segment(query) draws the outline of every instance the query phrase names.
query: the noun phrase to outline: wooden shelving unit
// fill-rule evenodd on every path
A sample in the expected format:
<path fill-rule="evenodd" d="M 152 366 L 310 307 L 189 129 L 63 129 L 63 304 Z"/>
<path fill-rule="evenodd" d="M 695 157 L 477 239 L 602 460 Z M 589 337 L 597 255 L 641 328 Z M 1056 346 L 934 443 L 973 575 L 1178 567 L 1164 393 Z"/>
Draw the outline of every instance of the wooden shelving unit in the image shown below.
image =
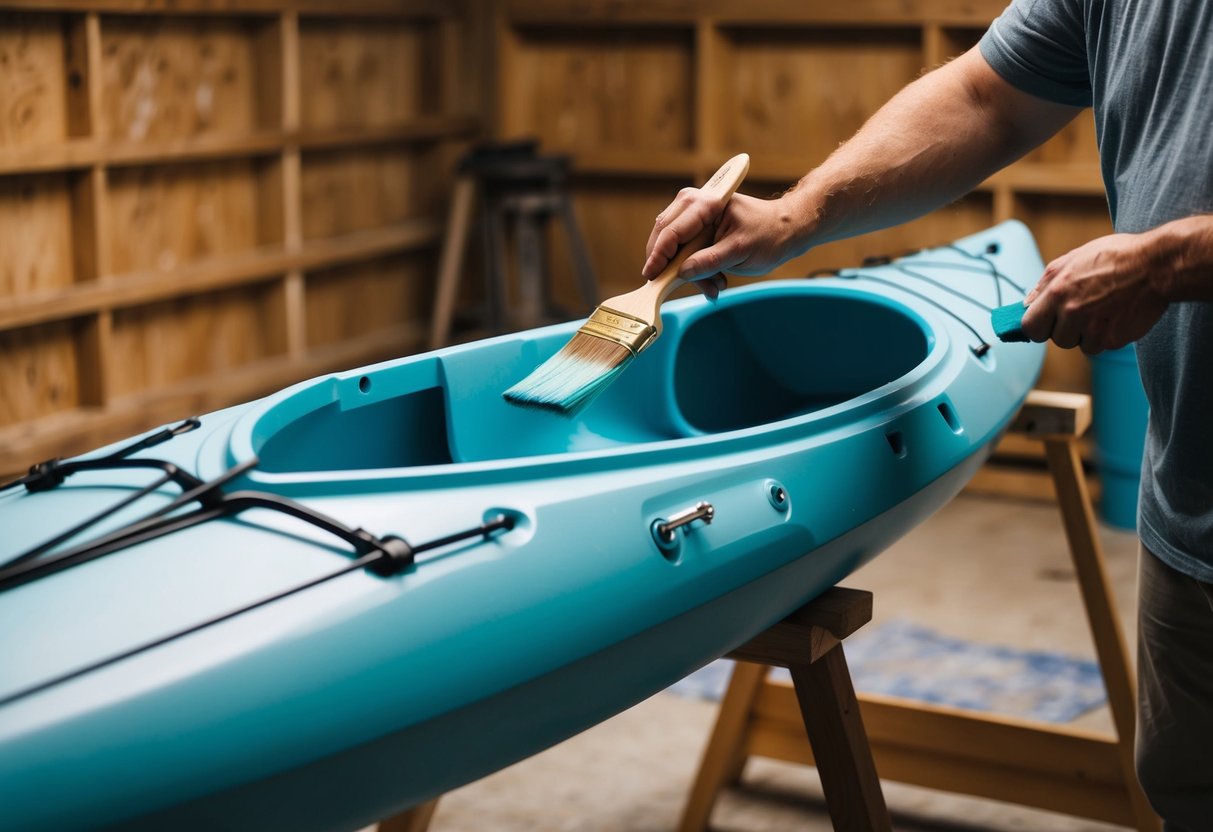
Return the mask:
<path fill-rule="evenodd" d="M 402 0 L 256 0 L 235 5 L 189 0 L 167 3 L 86 1 L 6 3 L 0 23 L 0 356 L 0 472 L 13 472 L 43 457 L 77 452 L 174 418 L 244 400 L 313 374 L 416 350 L 423 336 L 453 154 L 480 130 L 467 71 L 469 4 Z"/>

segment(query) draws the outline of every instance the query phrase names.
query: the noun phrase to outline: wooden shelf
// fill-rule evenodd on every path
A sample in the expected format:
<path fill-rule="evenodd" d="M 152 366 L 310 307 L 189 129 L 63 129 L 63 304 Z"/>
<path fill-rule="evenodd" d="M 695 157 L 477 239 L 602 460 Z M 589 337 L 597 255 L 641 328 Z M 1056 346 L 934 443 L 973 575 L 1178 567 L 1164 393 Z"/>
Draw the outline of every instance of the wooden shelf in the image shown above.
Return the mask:
<path fill-rule="evenodd" d="M 83 12 L 152 15 L 189 15 L 262 17 L 287 12 L 326 17 L 348 16 L 401 19 L 447 17 L 463 13 L 463 3 L 446 0 L 302 0 L 241 0 L 237 2 L 217 2 L 213 0 L 7 0 L 6 7 L 14 10 L 60 12 Z"/>
<path fill-rule="evenodd" d="M 295 251 L 280 247 L 269 247 L 230 256 L 213 258 L 170 271 L 157 270 L 105 278 L 52 293 L 22 296 L 0 307 L 0 330 L 68 319 L 105 310 L 111 310 L 265 281 L 294 270 L 307 271 L 435 246 L 441 240 L 441 224 L 431 220 L 414 220 L 387 227 L 310 242 Z"/>
<path fill-rule="evenodd" d="M 705 17 L 725 26 L 835 25 L 839 26 L 914 25 L 925 18 L 946 25 L 986 25 L 1006 7 L 1002 0 L 873 0 L 860 4 L 803 3 L 796 0 L 760 0 L 756 2 L 738 3 L 733 0 L 699 0 L 694 4 L 681 0 L 635 0 L 631 2 L 612 0 L 591 0 L 572 4 L 564 0 L 504 0 L 505 13 L 514 24 L 537 27 L 576 25 L 613 26 L 623 24 L 648 25 L 692 25 Z"/>
<path fill-rule="evenodd" d="M 472 116 L 421 116 L 398 124 L 323 130 L 260 131 L 229 136 L 211 135 L 156 142 L 103 142 L 87 139 L 71 140 L 58 144 L 0 148 L 0 175 L 26 174 L 85 169 L 96 165 L 112 167 L 144 166 L 276 155 L 289 145 L 306 151 L 364 147 L 385 144 L 428 142 L 468 138 L 479 129 L 478 119 Z"/>

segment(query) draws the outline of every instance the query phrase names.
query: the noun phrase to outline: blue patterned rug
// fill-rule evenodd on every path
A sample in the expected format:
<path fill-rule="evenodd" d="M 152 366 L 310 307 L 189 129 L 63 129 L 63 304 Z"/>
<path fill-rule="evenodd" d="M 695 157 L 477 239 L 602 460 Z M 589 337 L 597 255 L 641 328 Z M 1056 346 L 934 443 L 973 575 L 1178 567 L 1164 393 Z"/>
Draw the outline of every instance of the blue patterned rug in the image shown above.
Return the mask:
<path fill-rule="evenodd" d="M 893 620 L 849 638 L 843 646 L 856 690 L 938 704 L 1022 717 L 1051 723 L 1065 723 L 1107 702 L 1098 663 L 1047 651 L 1033 651 L 976 643 L 941 635 L 923 626 L 902 620 Z M 689 697 L 718 701 L 727 684 L 733 662 L 722 660 L 710 664 L 671 687 L 670 692 Z M 787 672 L 779 668 L 774 674 L 788 679 Z"/>

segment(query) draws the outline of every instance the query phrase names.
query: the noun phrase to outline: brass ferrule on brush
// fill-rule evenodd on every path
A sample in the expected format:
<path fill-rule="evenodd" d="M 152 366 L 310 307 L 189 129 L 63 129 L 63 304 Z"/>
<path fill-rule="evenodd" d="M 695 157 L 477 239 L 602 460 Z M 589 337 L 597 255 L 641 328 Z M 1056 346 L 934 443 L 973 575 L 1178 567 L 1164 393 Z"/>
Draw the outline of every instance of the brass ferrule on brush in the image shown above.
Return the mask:
<path fill-rule="evenodd" d="M 642 351 L 657 337 L 658 331 L 656 327 L 644 320 L 600 306 L 593 313 L 580 330 L 581 333 L 617 343 L 628 349 L 633 355 L 637 355 Z"/>

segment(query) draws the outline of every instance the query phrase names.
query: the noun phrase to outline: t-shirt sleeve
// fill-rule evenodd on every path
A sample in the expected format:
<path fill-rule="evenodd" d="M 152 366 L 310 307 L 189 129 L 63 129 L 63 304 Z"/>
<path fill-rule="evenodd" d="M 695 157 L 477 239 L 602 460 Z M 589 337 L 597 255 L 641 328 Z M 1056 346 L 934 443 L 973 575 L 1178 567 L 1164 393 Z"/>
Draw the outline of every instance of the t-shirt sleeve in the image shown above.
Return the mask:
<path fill-rule="evenodd" d="M 1092 90 L 1086 45 L 1083 0 L 1013 0 L 982 37 L 979 47 L 984 58 L 1002 78 L 1020 90 L 1056 103 L 1086 107 L 1092 104 Z"/>

